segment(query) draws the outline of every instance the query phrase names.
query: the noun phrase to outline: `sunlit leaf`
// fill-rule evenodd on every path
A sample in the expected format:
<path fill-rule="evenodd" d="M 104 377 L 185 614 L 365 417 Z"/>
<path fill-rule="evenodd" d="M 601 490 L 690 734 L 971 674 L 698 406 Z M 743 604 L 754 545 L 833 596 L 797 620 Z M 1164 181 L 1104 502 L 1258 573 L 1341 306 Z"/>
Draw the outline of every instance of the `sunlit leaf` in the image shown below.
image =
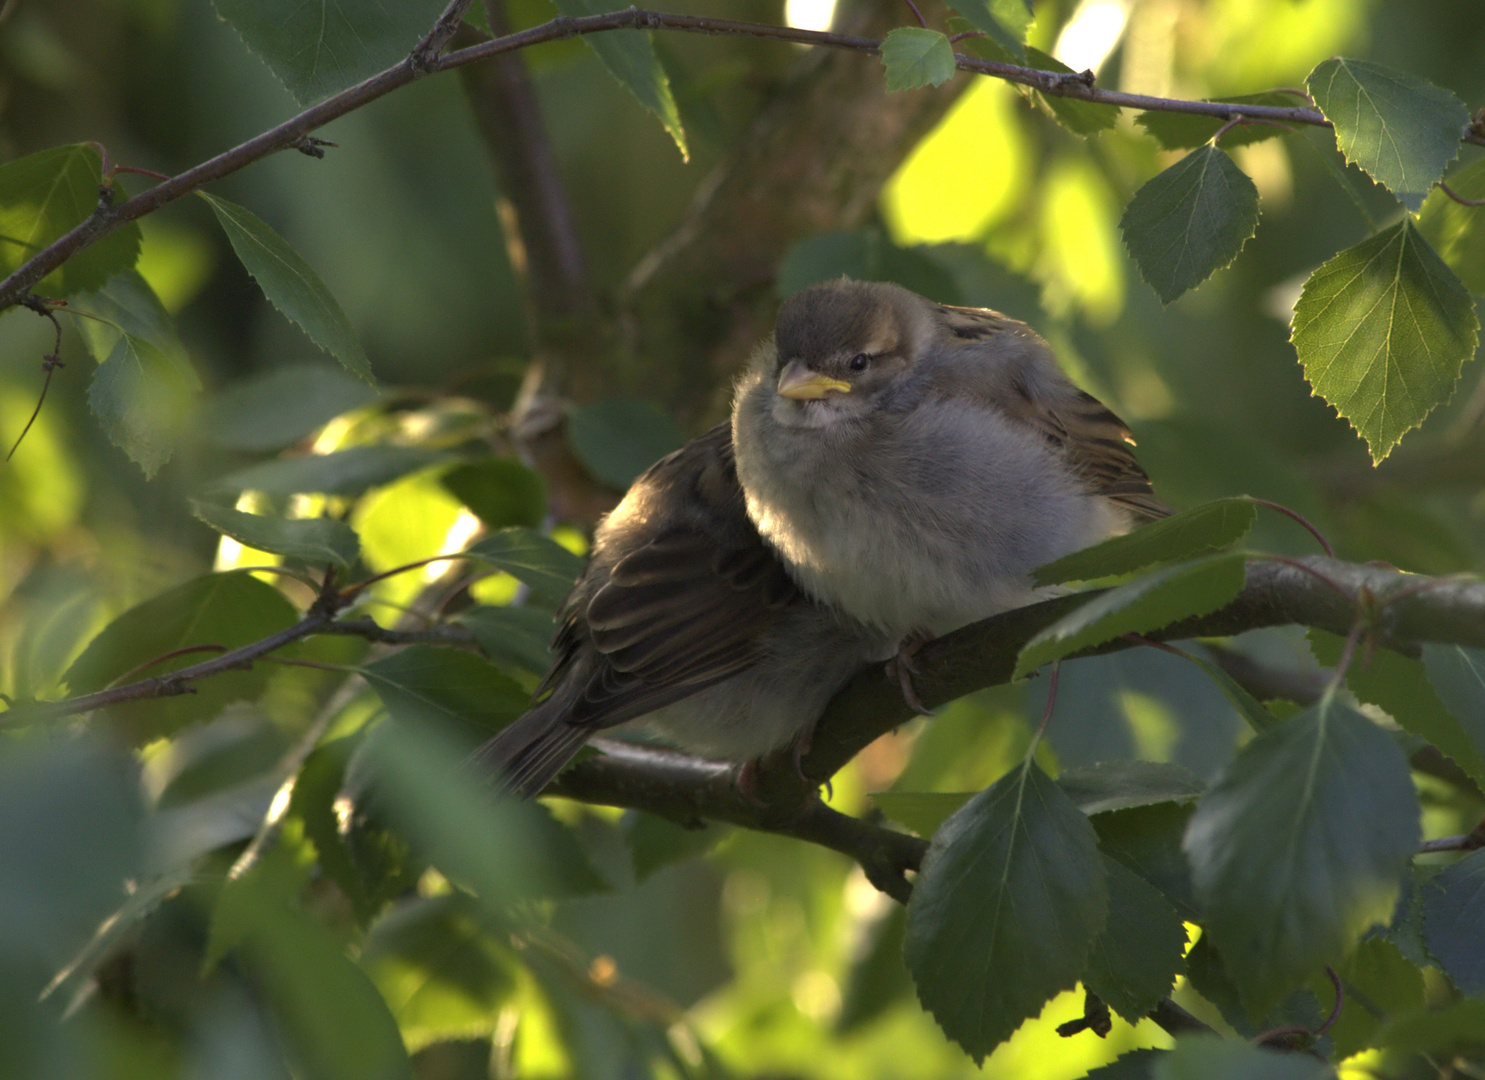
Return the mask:
<path fill-rule="evenodd" d="M 1185 846 L 1208 929 L 1251 1010 L 1261 1014 L 1322 964 L 1339 961 L 1369 927 L 1390 921 L 1403 876 L 1419 842 L 1419 811 L 1406 760 L 1394 741 L 1370 721 L 1330 698 L 1250 740 L 1199 804 L 1186 833 Z"/>
<path fill-rule="evenodd" d="M 510 528 L 492 534 L 469 548 L 468 553 L 497 568 L 510 574 L 531 588 L 533 596 L 553 606 L 563 600 L 583 566 L 581 559 L 548 537 L 528 529 Z"/>
<path fill-rule="evenodd" d="M 327 364 L 299 364 L 275 368 L 264 374 L 229 386 L 215 396 L 208 410 L 203 432 L 215 444 L 226 449 L 250 452 L 278 450 L 302 440 L 335 417 L 375 401 L 378 394 L 363 381 Z"/>
<path fill-rule="evenodd" d="M 99 205 L 102 163 L 95 145 L 75 144 L 46 149 L 0 166 L 0 276 L 6 276 L 70 230 L 88 219 Z M 137 222 L 128 222 L 74 254 L 61 266 L 32 287 L 32 291 L 43 296 L 61 296 L 101 288 L 110 277 L 135 265 L 142 236 Z"/>
<path fill-rule="evenodd" d="M 1180 112 L 1149 111 L 1139 113 L 1134 120 L 1166 149 L 1195 149 L 1210 141 L 1228 121 L 1223 117 Z M 1282 134 L 1284 129 L 1269 123 L 1239 124 L 1226 132 L 1218 142 L 1219 146 L 1230 147 L 1249 144 Z M 1255 94 L 1206 99 L 1224 104 L 1287 107 L 1304 106 L 1303 97 L 1275 90 Z M 1240 107 L 1233 112 L 1243 112 Z"/>
<path fill-rule="evenodd" d="M 1022 648 L 1014 676 L 1022 677 L 1051 661 L 1126 634 L 1156 630 L 1183 618 L 1210 613 L 1233 599 L 1242 588 L 1245 578 L 1244 558 L 1240 553 L 1229 553 L 1166 566 L 1099 595 L 1038 634 Z"/>
<path fill-rule="evenodd" d="M 684 444 L 684 436 L 673 419 L 652 403 L 632 398 L 609 398 L 575 408 L 568 414 L 566 427 L 569 444 L 578 459 L 592 477 L 618 490 L 624 490 L 642 473 L 662 457 Z"/>
<path fill-rule="evenodd" d="M 1256 229 L 1259 217 L 1258 189 L 1224 151 L 1204 145 L 1149 181 L 1135 193 L 1120 221 L 1125 243 L 1143 277 L 1155 290 L 1167 304 L 1233 261 Z"/>
<path fill-rule="evenodd" d="M 1430 677 L 1453 687 L 1448 672 L 1470 669 L 1449 664 L 1453 657 L 1469 655 L 1469 651 L 1455 646 L 1426 645 L 1423 660 L 1409 658 L 1384 647 L 1374 650 L 1365 662 L 1353 663 L 1347 673 L 1347 685 L 1360 701 L 1385 709 L 1403 728 L 1427 740 L 1478 782 L 1485 782 L 1485 681 L 1481 683 L 1479 701 L 1459 700 L 1451 710 L 1440 698 Z M 1313 628 L 1305 636 L 1318 663 L 1329 668 L 1339 662 L 1344 646 L 1344 639 Z M 1481 665 L 1481 679 L 1485 680 L 1485 665 Z M 1461 681 L 1460 685 L 1467 689 L 1468 681 Z"/>
<path fill-rule="evenodd" d="M 374 385 L 369 362 L 344 311 L 310 265 L 280 236 L 250 210 L 202 191 L 197 192 L 212 208 L 239 259 L 276 309 L 298 324 L 315 343 L 333 355 L 349 372 Z"/>
<path fill-rule="evenodd" d="M 1025 0 L 957 0 L 951 6 L 980 31 L 988 35 L 997 44 L 1011 53 L 1019 62 L 1024 60 L 1026 53 L 1024 44 L 1027 32 L 1035 17 Z"/>
<path fill-rule="evenodd" d="M 1485 214 L 1481 214 L 1481 207 L 1463 205 L 1439 188 L 1430 193 L 1419 214 L 1419 229 L 1430 241 L 1443 259 L 1456 272 L 1473 295 L 1485 294 Z M 1475 201 L 1485 199 L 1485 160 L 1479 160 L 1446 178 L 1448 187 L 1458 198 Z"/>
<path fill-rule="evenodd" d="M 153 678 L 212 657 L 217 652 L 253 643 L 293 624 L 297 612 L 279 591 L 246 573 L 207 574 L 152 598 L 119 615 L 91 641 L 64 676 L 72 694 L 90 693 L 127 678 Z M 256 698 L 268 675 L 260 668 L 223 672 L 201 681 L 193 694 L 116 706 L 110 711 L 141 739 L 169 732 L 192 720 L 209 718 L 232 700 Z M 174 656 L 152 664 L 152 660 L 193 646 L 214 646 L 218 648 Z"/>
<path fill-rule="evenodd" d="M 302 105 L 340 91 L 402 60 L 433 25 L 447 0 L 402 0 L 390 4 L 373 0 L 213 0 L 219 16 L 235 29 L 245 43 L 274 73 Z"/>
<path fill-rule="evenodd" d="M 1422 897 L 1424 936 L 1429 952 L 1445 970 L 1456 987 L 1465 994 L 1476 997 L 1485 996 L 1485 936 L 1480 932 L 1485 923 L 1485 850 L 1477 850 L 1438 873 L 1425 887 Z"/>
<path fill-rule="evenodd" d="M 1180 916 L 1155 888 L 1118 861 L 1106 855 L 1102 857 L 1107 875 L 1109 898 L 1107 923 L 1093 946 L 1083 980 L 1086 986 L 1129 1023 L 1138 1023 L 1171 991 L 1176 975 L 1184 971 L 1183 956 L 1188 939 Z"/>
<path fill-rule="evenodd" d="M 953 49 L 946 35 L 938 31 L 916 27 L 899 27 L 889 32 L 881 44 L 881 57 L 886 69 L 886 89 L 890 92 L 930 85 L 939 86 L 953 76 L 956 70 Z"/>
<path fill-rule="evenodd" d="M 1105 873 L 1089 821 L 1039 768 L 1029 763 L 1002 778 L 961 808 L 935 835 L 909 903 L 905 956 L 920 998 L 945 1031 L 979 1062 L 1057 992 L 1074 986 L 1108 912 Z"/>
<path fill-rule="evenodd" d="M 1467 108 L 1453 93 L 1419 77 L 1364 60 L 1336 56 L 1317 65 L 1307 77 L 1306 86 L 1321 112 L 1335 125 L 1337 143 L 1348 161 L 1353 162 L 1399 197 L 1408 208 L 1416 213 L 1429 189 L 1439 180 L 1449 162 L 1457 156 L 1462 136 L 1470 118 Z"/>
<path fill-rule="evenodd" d="M 634 28 L 587 35 L 583 38 L 617 81 L 632 93 L 642 106 L 656 116 L 674 140 L 684 160 L 689 158 L 688 146 L 668 77 L 657 55 L 648 32 Z M 554 0 L 558 9 L 564 16 L 577 17 L 606 13 L 624 7 L 620 0 Z"/>
<path fill-rule="evenodd" d="M 359 495 L 371 488 L 385 485 L 410 473 L 448 459 L 446 454 L 412 447 L 378 445 L 357 447 L 335 453 L 275 459 L 228 474 L 211 482 L 210 491 L 226 494 L 238 494 L 245 491 L 259 491 L 274 497 L 298 493 L 314 493 L 349 496 Z"/>
<path fill-rule="evenodd" d="M 1242 496 L 1212 501 L 1144 525 L 1133 531 L 1070 554 L 1038 568 L 1033 572 L 1033 580 L 1039 586 L 1125 574 L 1159 562 L 1173 562 L 1223 548 L 1240 540 L 1248 533 L 1257 514 L 1252 501 Z"/>
<path fill-rule="evenodd" d="M 1403 221 L 1342 252 L 1316 270 L 1306 282 L 1294 312 L 1291 340 L 1314 392 L 1334 407 L 1367 441 L 1374 462 L 1384 459 L 1406 432 L 1417 425 L 1451 394 L 1463 362 L 1474 355 L 1479 325 L 1472 302 L 1463 285 L 1425 241 L 1409 216 Z"/>
<path fill-rule="evenodd" d="M 518 960 L 483 924 L 479 912 L 465 895 L 414 897 L 395 908 L 371 927 L 359 960 L 387 1002 L 411 1051 L 439 1040 L 487 1037 L 493 1033 L 501 1005 L 516 989 Z"/>
<path fill-rule="evenodd" d="M 1335 1076 L 1329 1065 L 1304 1054 L 1283 1052 L 1255 1046 L 1245 1040 L 1221 1039 L 1212 1036 L 1187 1036 L 1178 1041 L 1173 1049 L 1155 1061 L 1151 1073 L 1153 1080 L 1320 1080 Z"/>
<path fill-rule="evenodd" d="M 192 500 L 191 504 L 194 515 L 210 527 L 253 549 L 278 554 L 316 564 L 332 563 L 348 568 L 355 560 L 359 551 L 359 540 L 355 532 L 342 522 L 331 519 L 290 519 L 246 513 L 224 506 Z"/>

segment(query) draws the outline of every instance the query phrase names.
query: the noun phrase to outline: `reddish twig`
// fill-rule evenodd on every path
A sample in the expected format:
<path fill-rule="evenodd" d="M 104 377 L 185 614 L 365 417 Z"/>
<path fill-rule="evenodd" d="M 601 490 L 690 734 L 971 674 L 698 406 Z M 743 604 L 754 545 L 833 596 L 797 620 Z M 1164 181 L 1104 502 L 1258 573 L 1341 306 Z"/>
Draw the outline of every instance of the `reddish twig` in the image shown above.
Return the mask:
<path fill-rule="evenodd" d="M 29 295 L 20 302 L 26 307 L 51 321 L 56 334 L 53 351 L 43 357 L 42 368 L 45 373 L 43 387 L 32 413 L 6 456 L 6 462 L 10 461 L 39 416 L 49 389 L 53 374 L 57 368 L 65 366 L 60 357 L 62 334 L 60 323 L 52 309 L 56 305 L 35 295 Z"/>
<path fill-rule="evenodd" d="M 1325 1034 L 1332 1028 L 1339 1018 L 1343 1006 L 1344 994 L 1341 980 L 1334 968 L 1327 964 L 1324 969 L 1333 986 L 1335 994 L 1335 1002 L 1329 1015 L 1313 1033 L 1317 1038 Z"/>
<path fill-rule="evenodd" d="M 214 644 L 202 644 L 179 648 L 149 659 L 122 673 L 108 682 L 107 687 L 111 687 L 126 680 L 134 677 L 160 664 L 183 655 L 189 655 L 201 652 L 214 652 L 223 653 L 228 650 L 225 646 Z"/>
<path fill-rule="evenodd" d="M 1327 556 L 1334 557 L 1334 553 L 1330 544 L 1320 530 L 1304 517 L 1297 512 L 1281 504 L 1264 499 L 1248 496 L 1249 501 L 1256 505 L 1264 507 L 1280 513 L 1294 520 L 1307 530 L 1317 541 Z"/>
<path fill-rule="evenodd" d="M 346 587 L 338 594 L 343 604 L 348 603 L 367 587 L 382 580 L 438 562 L 465 559 L 480 559 L 478 555 L 466 552 L 454 552 L 414 561 L 371 576 Z"/>
<path fill-rule="evenodd" d="M 927 21 L 914 1 L 915 0 L 903 0 L 916 19 L 920 27 L 925 28 L 929 27 Z"/>
<path fill-rule="evenodd" d="M 1450 188 L 1446 182 L 1440 180 L 1438 183 L 1439 188 L 1452 200 L 1466 207 L 1476 207 L 1485 206 L 1485 199 L 1468 199 L 1459 195 Z"/>

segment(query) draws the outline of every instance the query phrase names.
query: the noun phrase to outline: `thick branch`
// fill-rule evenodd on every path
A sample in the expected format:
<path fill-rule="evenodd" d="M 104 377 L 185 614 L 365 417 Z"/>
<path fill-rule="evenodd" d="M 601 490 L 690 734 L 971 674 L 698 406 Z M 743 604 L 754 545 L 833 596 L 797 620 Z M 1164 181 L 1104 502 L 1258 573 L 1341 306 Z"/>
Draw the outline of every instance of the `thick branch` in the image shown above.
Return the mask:
<path fill-rule="evenodd" d="M 880 42 L 876 39 L 627 8 L 622 11 L 578 18 L 559 17 L 544 24 L 429 60 L 406 60 L 333 96 L 269 130 L 138 195 L 112 205 L 102 205 L 87 219 L 21 265 L 0 283 L 0 311 L 15 305 L 34 285 L 78 251 L 119 227 L 279 150 L 296 145 L 308 133 L 428 73 L 450 69 L 542 43 L 592 33 L 624 28 L 663 29 L 694 33 L 747 35 L 868 53 L 877 52 Z M 1239 109 L 1218 103 L 1162 98 L 1096 89 L 1060 74 L 955 55 L 958 68 L 1035 86 L 1045 92 L 1124 107 L 1230 117 L 1236 115 L 1329 127 L 1322 114 L 1309 109 L 1245 105 Z M 1485 146 L 1485 136 L 1471 130 L 1463 140 Z"/>

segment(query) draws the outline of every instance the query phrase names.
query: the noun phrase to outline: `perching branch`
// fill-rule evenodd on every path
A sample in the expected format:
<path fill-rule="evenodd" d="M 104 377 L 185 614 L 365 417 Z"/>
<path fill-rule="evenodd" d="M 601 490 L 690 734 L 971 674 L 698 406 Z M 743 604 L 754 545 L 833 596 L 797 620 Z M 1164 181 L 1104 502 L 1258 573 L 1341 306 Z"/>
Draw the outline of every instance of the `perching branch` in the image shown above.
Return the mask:
<path fill-rule="evenodd" d="M 866 53 L 878 53 L 880 39 L 630 8 L 612 13 L 574 18 L 561 16 L 541 25 L 430 59 L 419 53 L 307 109 L 278 125 L 121 203 L 102 200 L 93 214 L 0 281 L 0 311 L 15 305 L 38 282 L 76 252 L 118 228 L 274 152 L 295 145 L 317 128 L 427 74 L 451 69 L 546 42 L 617 29 L 643 29 L 759 37 Z M 1034 87 L 1041 92 L 1127 108 L 1214 116 L 1230 120 L 1234 115 L 1314 126 L 1331 126 L 1316 109 L 1243 105 L 1166 98 L 1104 90 L 1055 72 L 955 55 L 959 70 L 985 74 Z M 1471 128 L 1462 139 L 1485 146 L 1485 135 Z"/>

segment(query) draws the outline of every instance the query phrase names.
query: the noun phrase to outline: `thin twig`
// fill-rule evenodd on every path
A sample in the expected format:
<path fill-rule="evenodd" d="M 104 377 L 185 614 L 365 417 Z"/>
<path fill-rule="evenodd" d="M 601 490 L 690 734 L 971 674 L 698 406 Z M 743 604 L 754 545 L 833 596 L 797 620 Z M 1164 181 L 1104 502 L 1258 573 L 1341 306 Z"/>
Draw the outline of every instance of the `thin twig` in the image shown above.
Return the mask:
<path fill-rule="evenodd" d="M 928 23 L 921 11 L 913 0 L 904 0 L 907 6 L 910 10 L 921 28 L 928 28 Z"/>
<path fill-rule="evenodd" d="M 82 248 L 122 226 L 272 153 L 296 144 L 306 134 L 431 72 L 444 71 L 506 53 L 557 40 L 620 29 L 668 30 L 687 33 L 752 36 L 877 54 L 880 40 L 824 32 L 630 8 L 621 11 L 575 18 L 560 15 L 547 23 L 426 60 L 409 58 L 309 108 L 286 121 L 138 195 L 113 205 L 101 205 L 91 216 L 25 262 L 0 283 L 0 310 L 15 305 L 26 291 Z M 1231 118 L 1231 103 L 1175 99 L 1109 90 L 1087 85 L 1081 77 L 956 54 L 956 68 L 1034 87 L 1045 93 L 1125 108 Z M 1329 128 L 1331 124 L 1318 110 L 1296 107 L 1244 105 L 1246 117 Z M 1470 130 L 1463 140 L 1485 147 L 1485 135 Z M 465 4 L 457 1 L 448 9 L 462 11 Z"/>
<path fill-rule="evenodd" d="M 50 304 L 45 300 L 36 296 L 26 296 L 21 302 L 26 307 L 51 321 L 55 331 L 55 339 L 53 351 L 43 356 L 42 365 L 45 376 L 42 390 L 34 409 L 7 455 L 5 461 L 10 461 L 39 416 L 48 392 L 54 371 L 58 368 L 65 366 L 59 357 L 62 338 L 61 326 Z"/>
<path fill-rule="evenodd" d="M 1459 195 L 1450 188 L 1446 182 L 1440 180 L 1438 183 L 1439 188 L 1451 199 L 1458 203 L 1467 207 L 1476 207 L 1485 206 L 1485 199 L 1468 199 Z"/>
<path fill-rule="evenodd" d="M 1248 501 L 1285 515 L 1298 523 L 1308 531 L 1317 541 L 1327 556 L 1334 557 L 1334 553 L 1330 544 L 1320 530 L 1304 517 L 1297 512 L 1286 506 L 1269 500 L 1249 496 Z"/>
<path fill-rule="evenodd" d="M 1314 1032 L 1316 1037 L 1326 1034 L 1338 1020 L 1341 1013 L 1344 999 L 1344 993 L 1341 979 L 1332 966 L 1328 964 L 1324 968 L 1334 988 L 1335 1000 L 1332 1010 L 1328 1016 Z"/>

